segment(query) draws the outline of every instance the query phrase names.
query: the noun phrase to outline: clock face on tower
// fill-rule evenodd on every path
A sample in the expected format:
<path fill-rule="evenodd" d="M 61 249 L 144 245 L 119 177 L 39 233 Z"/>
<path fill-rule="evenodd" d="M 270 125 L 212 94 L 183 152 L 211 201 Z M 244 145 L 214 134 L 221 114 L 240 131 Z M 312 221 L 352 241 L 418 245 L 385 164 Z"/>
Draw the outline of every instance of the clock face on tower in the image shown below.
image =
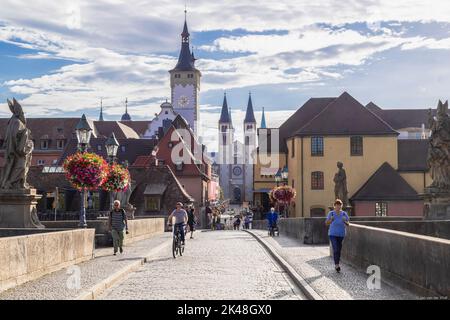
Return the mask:
<path fill-rule="evenodd" d="M 187 96 L 183 95 L 179 97 L 178 102 L 178 106 L 182 107 L 186 107 L 189 103 L 189 98 Z"/>
<path fill-rule="evenodd" d="M 174 86 L 173 91 L 173 95 L 174 105 L 175 109 L 179 108 L 180 109 L 186 109 L 195 108 L 195 90 L 196 90 L 194 86 L 189 84 L 184 86 L 182 85 L 178 85 L 178 84 Z"/>

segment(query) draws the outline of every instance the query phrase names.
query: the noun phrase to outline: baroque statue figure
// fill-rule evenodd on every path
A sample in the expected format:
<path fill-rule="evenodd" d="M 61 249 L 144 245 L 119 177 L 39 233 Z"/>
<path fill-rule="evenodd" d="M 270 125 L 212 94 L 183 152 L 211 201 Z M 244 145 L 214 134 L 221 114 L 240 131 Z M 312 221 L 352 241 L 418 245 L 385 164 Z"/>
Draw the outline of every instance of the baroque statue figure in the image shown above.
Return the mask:
<path fill-rule="evenodd" d="M 448 114 L 448 100 L 445 104 L 439 101 L 437 111 L 436 118 L 432 117 L 431 108 L 429 111 L 429 124 L 431 132 L 431 135 L 429 139 L 429 144 L 427 161 L 433 181 L 430 187 L 446 192 L 450 191 L 450 118 Z"/>
<path fill-rule="evenodd" d="M 348 205 L 348 193 L 347 188 L 346 173 L 344 169 L 343 168 L 343 163 L 341 162 L 337 162 L 338 171 L 335 175 L 334 177 L 335 189 L 334 188 L 335 194 L 335 199 L 340 199 L 343 203 L 343 208 L 347 207 Z"/>
<path fill-rule="evenodd" d="M 2 189 L 30 189 L 30 187 L 26 181 L 27 174 L 31 163 L 32 152 L 34 147 L 33 142 L 30 138 L 31 132 L 26 126 L 26 120 L 21 106 L 14 97 L 12 103 L 8 98 L 7 102 L 12 114 L 12 116 L 8 122 L 4 144 L 5 150 L 5 164 L 2 171 L 0 187 Z"/>

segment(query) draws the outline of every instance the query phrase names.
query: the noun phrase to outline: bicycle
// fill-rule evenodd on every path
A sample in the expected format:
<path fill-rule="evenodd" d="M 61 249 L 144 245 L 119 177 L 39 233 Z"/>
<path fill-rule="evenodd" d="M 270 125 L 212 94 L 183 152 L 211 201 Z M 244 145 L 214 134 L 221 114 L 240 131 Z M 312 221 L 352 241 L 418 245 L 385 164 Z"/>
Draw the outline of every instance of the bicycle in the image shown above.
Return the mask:
<path fill-rule="evenodd" d="M 181 256 L 183 255 L 185 246 L 182 244 L 181 239 L 181 232 L 185 232 L 185 227 L 184 225 L 176 227 L 176 225 L 172 225 L 173 231 L 173 239 L 172 248 L 173 258 L 176 258 L 177 255 Z"/>

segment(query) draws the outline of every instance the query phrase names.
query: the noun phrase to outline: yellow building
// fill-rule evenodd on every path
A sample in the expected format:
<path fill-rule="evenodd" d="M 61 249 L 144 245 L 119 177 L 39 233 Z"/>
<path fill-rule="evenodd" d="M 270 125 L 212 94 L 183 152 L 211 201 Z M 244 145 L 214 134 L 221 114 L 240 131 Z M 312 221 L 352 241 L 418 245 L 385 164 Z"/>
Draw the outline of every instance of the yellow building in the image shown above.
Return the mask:
<path fill-rule="evenodd" d="M 426 140 L 398 140 L 399 133 L 389 124 L 345 92 L 337 98 L 311 98 L 287 120 L 279 127 L 279 149 L 272 144 L 266 153 L 260 147 L 254 177 L 255 203 L 264 205 L 264 192 L 276 186 L 273 175 L 279 169 L 287 165 L 289 174 L 287 183 L 296 189 L 297 194 L 290 211 L 290 217 L 324 216 L 335 199 L 334 184 L 333 179 L 338 170 L 336 162 L 342 162 L 346 173 L 348 196 L 356 205 L 352 214 L 361 215 L 422 215 L 420 195 L 431 180 L 426 168 Z M 279 164 L 268 168 L 263 163 L 262 159 L 269 154 L 279 154 Z M 271 129 L 271 136 L 277 133 Z M 391 190 L 389 186 L 397 188 Z"/>

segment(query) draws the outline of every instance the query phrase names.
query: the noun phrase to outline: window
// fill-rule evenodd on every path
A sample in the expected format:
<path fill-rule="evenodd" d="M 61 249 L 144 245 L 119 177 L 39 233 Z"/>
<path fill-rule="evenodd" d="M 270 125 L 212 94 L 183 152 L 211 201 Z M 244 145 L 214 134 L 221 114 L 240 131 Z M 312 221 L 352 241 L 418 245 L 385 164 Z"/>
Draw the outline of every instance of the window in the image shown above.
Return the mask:
<path fill-rule="evenodd" d="M 351 152 L 351 156 L 362 156 L 363 154 L 363 137 L 361 136 L 352 136 L 351 138 L 350 136 Z"/>
<path fill-rule="evenodd" d="M 63 128 L 58 128 L 56 129 L 58 134 L 62 134 L 63 132 Z"/>
<path fill-rule="evenodd" d="M 247 125 L 247 130 L 253 130 L 253 126 L 251 125 Z"/>
<path fill-rule="evenodd" d="M 226 132 L 227 130 L 227 126 L 223 125 L 221 130 L 222 132 Z"/>
<path fill-rule="evenodd" d="M 295 141 L 293 138 L 291 141 L 291 156 L 292 158 L 295 157 Z"/>
<path fill-rule="evenodd" d="M 292 188 L 295 188 L 295 181 L 296 180 L 292 179 Z"/>
<path fill-rule="evenodd" d="M 64 149 L 64 146 L 65 142 L 64 144 L 65 141 L 61 139 L 59 140 L 57 140 L 57 149 Z"/>
<path fill-rule="evenodd" d="M 146 211 L 159 211 L 160 209 L 160 197 L 158 196 L 146 196 L 145 199 L 145 207 Z"/>
<path fill-rule="evenodd" d="M 48 140 L 41 140 L 40 143 L 41 149 L 45 149 L 44 150 L 48 149 Z"/>
<path fill-rule="evenodd" d="M 182 171 L 184 166 L 184 163 L 182 162 L 178 163 L 175 164 L 177 172 L 178 171 Z"/>
<path fill-rule="evenodd" d="M 158 159 L 158 165 L 163 166 L 165 165 L 165 160 L 162 160 Z"/>
<path fill-rule="evenodd" d="M 323 190 L 324 188 L 324 176 L 323 172 L 317 171 L 316 172 L 312 172 L 311 177 L 311 189 L 314 190 Z"/>
<path fill-rule="evenodd" d="M 223 135 L 223 145 L 226 145 L 227 143 L 227 139 L 226 135 Z"/>
<path fill-rule="evenodd" d="M 193 78 L 195 76 L 192 74 L 188 74 L 188 78 Z"/>
<path fill-rule="evenodd" d="M 378 216 L 387 216 L 387 203 L 385 202 L 376 202 L 375 205 L 375 215 Z"/>
<path fill-rule="evenodd" d="M 323 156 L 324 152 L 324 148 L 323 137 L 311 137 L 311 155 L 314 156 Z"/>
<path fill-rule="evenodd" d="M 121 146 L 121 151 L 124 152 L 126 151 L 126 147 L 125 146 Z"/>
<path fill-rule="evenodd" d="M 45 160 L 40 159 L 38 160 L 37 161 L 37 165 L 44 165 L 45 164 Z"/>
<path fill-rule="evenodd" d="M 175 74 L 175 78 L 181 78 L 181 75 L 179 74 Z"/>
<path fill-rule="evenodd" d="M 97 145 L 97 149 L 98 151 L 102 151 L 102 145 Z"/>
<path fill-rule="evenodd" d="M 250 145 L 250 138 L 251 137 L 247 136 L 245 138 L 245 145 L 248 146 Z"/>

